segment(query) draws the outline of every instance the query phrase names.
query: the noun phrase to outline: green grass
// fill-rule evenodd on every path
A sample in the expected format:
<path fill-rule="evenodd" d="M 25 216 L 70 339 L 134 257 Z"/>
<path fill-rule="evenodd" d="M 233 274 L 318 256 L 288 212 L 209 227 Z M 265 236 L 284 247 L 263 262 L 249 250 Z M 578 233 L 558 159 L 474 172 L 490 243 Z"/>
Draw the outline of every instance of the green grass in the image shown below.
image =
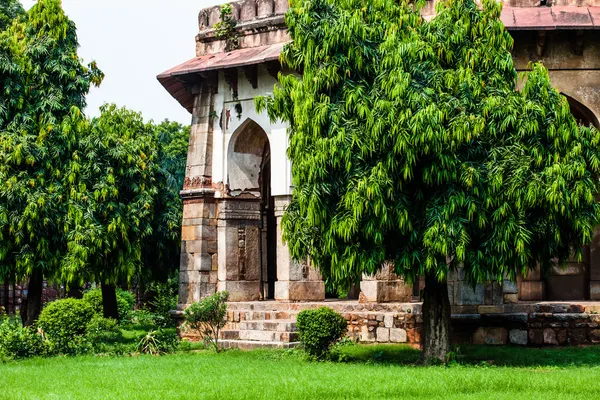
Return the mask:
<path fill-rule="evenodd" d="M 597 399 L 600 392 L 600 348 L 534 349 L 465 347 L 458 353 L 459 365 L 427 367 L 417 365 L 419 352 L 405 346 L 349 346 L 341 349 L 345 363 L 315 363 L 306 361 L 299 351 L 255 351 L 251 352 L 229 351 L 219 354 L 208 352 L 186 353 L 160 357 L 143 356 L 114 358 L 92 357 L 38 359 L 0 364 L 0 399 L 284 399 L 413 399 Z"/>

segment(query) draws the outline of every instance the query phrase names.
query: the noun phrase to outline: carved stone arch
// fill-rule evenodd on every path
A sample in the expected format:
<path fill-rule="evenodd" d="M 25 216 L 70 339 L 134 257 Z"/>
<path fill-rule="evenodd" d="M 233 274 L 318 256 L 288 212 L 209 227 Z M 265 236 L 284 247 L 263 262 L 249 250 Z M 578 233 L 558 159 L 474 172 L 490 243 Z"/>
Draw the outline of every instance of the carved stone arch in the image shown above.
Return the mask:
<path fill-rule="evenodd" d="M 233 196 L 248 195 L 260 198 L 263 185 L 263 169 L 270 156 L 270 145 L 268 136 L 264 129 L 252 119 L 248 118 L 239 126 L 233 134 L 229 142 L 227 153 L 227 182 L 228 194 Z"/>
<path fill-rule="evenodd" d="M 580 124 L 587 126 L 591 124 L 600 130 L 600 123 L 599 119 L 590 108 L 585 105 L 568 94 L 563 92 L 560 93 L 565 96 L 569 104 L 571 112 Z"/>

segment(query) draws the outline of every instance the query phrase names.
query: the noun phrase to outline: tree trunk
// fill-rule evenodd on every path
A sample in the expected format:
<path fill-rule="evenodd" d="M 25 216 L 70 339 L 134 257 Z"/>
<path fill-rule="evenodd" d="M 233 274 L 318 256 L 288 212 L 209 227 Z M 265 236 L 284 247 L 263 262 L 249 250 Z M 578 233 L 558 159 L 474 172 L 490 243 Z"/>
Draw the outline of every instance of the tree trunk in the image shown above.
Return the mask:
<path fill-rule="evenodd" d="M 103 308 L 103 313 L 105 318 L 119 319 L 118 311 L 115 285 L 102 284 L 101 287 L 102 292 Z"/>
<path fill-rule="evenodd" d="M 72 298 L 78 299 L 82 299 L 83 297 L 83 290 L 81 286 L 76 284 L 72 284 L 74 285 L 69 286 L 67 293 L 67 297 Z"/>
<path fill-rule="evenodd" d="M 448 295 L 448 287 L 446 281 L 441 282 L 432 274 L 427 274 L 425 278 L 424 298 L 423 307 L 423 359 L 426 363 L 433 362 L 446 362 L 446 357 L 450 350 L 450 324 L 451 312 L 450 303 Z"/>
<path fill-rule="evenodd" d="M 43 280 L 43 272 L 36 268 L 32 273 L 29 280 L 27 301 L 25 317 L 23 323 L 24 326 L 32 326 L 38 318 L 41 312 L 42 304 Z"/>

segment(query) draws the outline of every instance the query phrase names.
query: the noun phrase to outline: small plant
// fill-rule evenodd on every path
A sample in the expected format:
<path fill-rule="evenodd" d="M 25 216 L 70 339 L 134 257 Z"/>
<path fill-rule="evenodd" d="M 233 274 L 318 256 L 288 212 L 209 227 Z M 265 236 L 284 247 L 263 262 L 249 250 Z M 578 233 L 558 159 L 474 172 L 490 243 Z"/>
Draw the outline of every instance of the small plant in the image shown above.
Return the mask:
<path fill-rule="evenodd" d="M 344 336 L 347 330 L 347 322 L 340 314 L 327 307 L 323 307 L 313 310 L 305 310 L 299 313 L 297 319 L 300 340 L 304 348 L 310 356 L 320 360 L 324 359 L 329 355 L 331 347 Z"/>
<path fill-rule="evenodd" d="M 199 332 L 203 337 L 207 347 L 212 346 L 216 352 L 220 351 L 218 340 L 220 330 L 225 326 L 226 322 L 225 318 L 227 311 L 227 301 L 229 296 L 228 292 L 218 292 L 201 300 L 201 301 L 190 305 L 185 311 L 185 315 L 186 323 L 193 329 Z"/>
<path fill-rule="evenodd" d="M 41 335 L 34 329 L 30 327 L 22 327 L 19 321 L 14 319 L 3 318 L 0 324 L 0 357 L 10 359 L 18 359 L 36 356 L 40 356 L 46 354 L 46 346 Z"/>
<path fill-rule="evenodd" d="M 121 332 L 117 321 L 113 319 L 109 319 L 96 315 L 92 319 L 87 325 L 86 330 L 87 337 L 94 346 L 107 342 L 115 342 L 121 337 Z"/>
<path fill-rule="evenodd" d="M 154 324 L 161 327 L 166 327 L 175 326 L 174 321 L 169 312 L 177 307 L 177 295 L 172 286 L 167 283 L 155 283 L 150 286 L 150 290 L 155 292 L 154 298 L 149 303 L 153 312 Z"/>
<path fill-rule="evenodd" d="M 160 355 L 169 353 L 177 349 L 179 342 L 177 335 L 174 331 L 159 329 L 148 332 L 138 343 L 138 350 L 141 354 Z"/>
<path fill-rule="evenodd" d="M 237 23 L 233 17 L 233 10 L 231 4 L 225 4 L 220 7 L 220 21 L 215 24 L 214 28 L 216 37 L 220 39 L 225 39 L 226 43 L 225 47 L 226 51 L 231 51 L 236 49 L 239 47 L 239 43 L 237 35 L 236 28 Z"/>

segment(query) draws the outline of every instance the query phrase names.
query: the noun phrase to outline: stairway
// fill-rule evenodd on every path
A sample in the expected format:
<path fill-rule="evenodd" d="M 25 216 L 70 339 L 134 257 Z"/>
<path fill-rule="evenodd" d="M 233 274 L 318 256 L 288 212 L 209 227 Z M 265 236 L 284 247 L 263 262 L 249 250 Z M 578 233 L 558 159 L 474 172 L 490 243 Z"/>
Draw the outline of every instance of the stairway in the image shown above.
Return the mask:
<path fill-rule="evenodd" d="M 228 322 L 220 336 L 220 344 L 225 348 L 253 349 L 258 348 L 293 348 L 299 344 L 296 322 L 296 316 L 299 310 L 290 310 L 290 304 L 270 302 L 230 303 L 228 309 Z"/>

